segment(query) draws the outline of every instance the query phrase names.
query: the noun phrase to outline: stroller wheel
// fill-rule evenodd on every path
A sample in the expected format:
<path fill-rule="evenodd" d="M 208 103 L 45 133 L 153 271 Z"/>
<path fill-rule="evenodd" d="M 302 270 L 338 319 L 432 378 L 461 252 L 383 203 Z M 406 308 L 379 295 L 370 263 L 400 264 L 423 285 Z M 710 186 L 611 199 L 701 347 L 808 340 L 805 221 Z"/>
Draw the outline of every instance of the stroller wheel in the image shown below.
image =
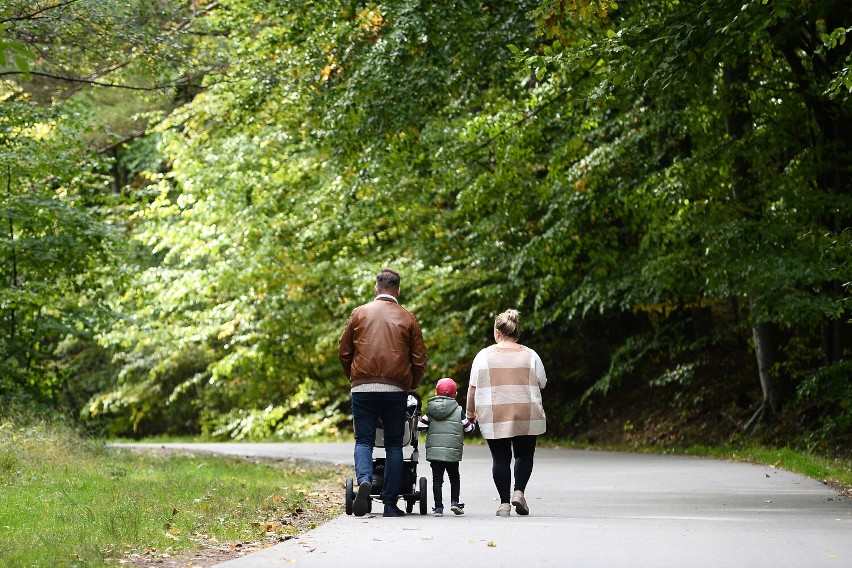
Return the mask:
<path fill-rule="evenodd" d="M 345 488 L 345 511 L 347 515 L 353 515 L 353 504 L 355 496 L 354 489 L 354 482 L 352 478 L 347 478 Z"/>
<path fill-rule="evenodd" d="M 420 515 L 427 515 L 427 490 L 428 490 L 426 477 L 421 477 L 419 480 L 419 495 Z"/>

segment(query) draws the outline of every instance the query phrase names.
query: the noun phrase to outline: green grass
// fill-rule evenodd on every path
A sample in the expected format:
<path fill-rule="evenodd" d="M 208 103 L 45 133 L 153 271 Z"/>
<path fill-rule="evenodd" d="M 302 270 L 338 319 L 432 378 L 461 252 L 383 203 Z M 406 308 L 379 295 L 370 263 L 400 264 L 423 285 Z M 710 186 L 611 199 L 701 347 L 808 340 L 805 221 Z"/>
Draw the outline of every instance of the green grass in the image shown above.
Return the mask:
<path fill-rule="evenodd" d="M 782 448 L 772 447 L 756 444 L 721 444 L 717 446 L 690 446 L 686 447 L 670 446 L 638 445 L 634 443 L 599 445 L 578 444 L 567 440 L 546 440 L 541 445 L 590 449 L 647 453 L 662 453 L 692 455 L 770 465 L 796 473 L 827 483 L 844 494 L 852 495 L 852 460 L 839 458 L 830 458 L 786 447 Z"/>
<path fill-rule="evenodd" d="M 836 458 L 828 458 L 788 448 L 776 448 L 757 445 L 732 446 L 727 445 L 712 447 L 706 447 L 702 446 L 687 448 L 683 452 L 695 455 L 702 455 L 725 459 L 730 459 L 770 465 L 807 476 L 826 483 L 847 494 L 852 494 L 852 461 Z"/>
<path fill-rule="evenodd" d="M 40 566 L 102 566 L 135 553 L 173 554 L 217 543 L 253 542 L 295 534 L 341 512 L 316 489 L 339 485 L 339 472 L 326 467 L 289 462 L 262 462 L 205 455 L 191 456 L 137 454 L 107 449 L 103 443 L 84 440 L 65 427 L 47 423 L 23 426 L 0 417 L 0 566 L 6 568 Z"/>

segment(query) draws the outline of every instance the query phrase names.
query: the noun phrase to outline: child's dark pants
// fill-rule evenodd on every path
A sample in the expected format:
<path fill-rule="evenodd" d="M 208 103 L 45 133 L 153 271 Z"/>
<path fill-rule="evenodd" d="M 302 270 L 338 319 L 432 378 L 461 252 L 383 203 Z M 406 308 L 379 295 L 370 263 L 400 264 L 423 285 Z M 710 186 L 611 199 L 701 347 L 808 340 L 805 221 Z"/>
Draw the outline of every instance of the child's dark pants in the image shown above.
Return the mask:
<path fill-rule="evenodd" d="M 451 490 L 451 504 L 459 503 L 460 494 L 460 485 L 459 462 L 430 461 L 432 472 L 434 507 L 443 509 L 442 488 L 445 470 L 449 478 Z"/>

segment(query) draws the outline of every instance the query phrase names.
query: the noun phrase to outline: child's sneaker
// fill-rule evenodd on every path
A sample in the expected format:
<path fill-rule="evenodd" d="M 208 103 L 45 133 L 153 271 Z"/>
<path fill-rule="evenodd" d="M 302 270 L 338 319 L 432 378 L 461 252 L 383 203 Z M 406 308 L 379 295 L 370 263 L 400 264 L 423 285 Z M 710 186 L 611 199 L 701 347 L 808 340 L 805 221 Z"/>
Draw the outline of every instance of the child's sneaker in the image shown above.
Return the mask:
<path fill-rule="evenodd" d="M 443 515 L 443 507 L 434 507 L 433 510 L 433 516 L 436 517 L 442 517 Z"/>
<path fill-rule="evenodd" d="M 452 503 L 451 508 L 452 512 L 457 515 L 463 515 L 464 513 L 464 504 L 462 503 Z"/>

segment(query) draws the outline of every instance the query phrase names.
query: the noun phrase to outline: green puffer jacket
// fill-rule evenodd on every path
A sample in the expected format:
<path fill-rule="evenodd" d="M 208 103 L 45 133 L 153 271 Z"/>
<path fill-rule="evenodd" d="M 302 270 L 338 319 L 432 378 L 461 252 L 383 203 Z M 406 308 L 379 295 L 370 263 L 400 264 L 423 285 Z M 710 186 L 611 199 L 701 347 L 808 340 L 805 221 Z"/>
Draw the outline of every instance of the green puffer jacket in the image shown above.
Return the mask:
<path fill-rule="evenodd" d="M 429 424 L 426 437 L 426 461 L 460 462 L 462 458 L 464 439 L 464 432 L 462 422 L 461 407 L 454 398 L 443 396 L 436 396 L 428 400 L 426 414 L 429 419 Z"/>

